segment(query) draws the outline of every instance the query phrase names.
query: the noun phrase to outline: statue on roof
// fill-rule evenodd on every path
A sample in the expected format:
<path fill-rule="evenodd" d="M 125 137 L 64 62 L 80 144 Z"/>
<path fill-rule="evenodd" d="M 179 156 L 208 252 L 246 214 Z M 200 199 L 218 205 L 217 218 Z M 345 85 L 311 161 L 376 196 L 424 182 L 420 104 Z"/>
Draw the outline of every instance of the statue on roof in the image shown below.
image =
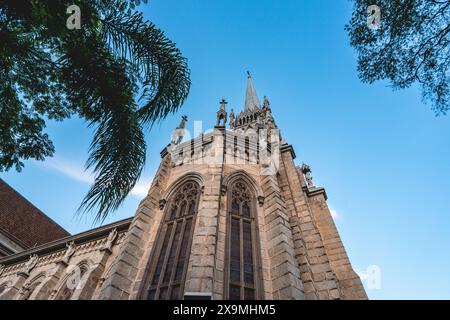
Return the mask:
<path fill-rule="evenodd" d="M 184 136 L 185 132 L 185 125 L 187 121 L 187 117 L 188 116 L 184 115 L 179 125 L 177 126 L 172 135 L 171 142 L 171 144 L 177 145 L 178 144 L 181 142 Z"/>
<path fill-rule="evenodd" d="M 25 274 L 29 274 L 35 267 L 37 263 L 38 259 L 38 256 L 36 254 L 32 254 L 31 256 L 30 254 L 30 258 L 26 263 L 24 267 L 24 272 Z"/>
<path fill-rule="evenodd" d="M 76 250 L 76 246 L 74 241 L 70 241 L 72 242 L 66 243 L 66 245 L 67 249 L 61 261 L 67 264 L 68 264 L 69 261 L 71 257 L 75 252 Z"/>

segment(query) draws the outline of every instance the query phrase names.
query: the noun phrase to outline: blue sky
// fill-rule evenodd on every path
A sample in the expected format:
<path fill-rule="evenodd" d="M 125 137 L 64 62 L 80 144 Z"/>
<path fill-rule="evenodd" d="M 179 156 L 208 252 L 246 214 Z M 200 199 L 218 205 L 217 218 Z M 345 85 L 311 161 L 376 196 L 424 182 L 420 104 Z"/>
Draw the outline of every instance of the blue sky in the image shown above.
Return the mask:
<path fill-rule="evenodd" d="M 275 119 L 285 139 L 294 146 L 298 163 L 305 162 L 311 165 L 315 183 L 326 188 L 340 234 L 355 269 L 362 273 L 372 264 L 381 268 L 381 289 L 367 291 L 371 299 L 450 299 L 449 249 L 450 245 L 450 172 L 449 157 L 450 117 L 435 117 L 429 106 L 421 102 L 420 90 L 416 88 L 393 92 L 385 81 L 369 85 L 361 83 L 356 74 L 356 55 L 343 28 L 352 11 L 351 1 L 343 0 L 273 1 L 201 0 L 153 0 L 143 8 L 146 17 L 167 33 L 188 59 L 192 74 L 192 85 L 189 97 L 180 111 L 147 133 L 148 161 L 139 185 L 118 212 L 107 219 L 105 223 L 132 216 L 146 191 L 160 160 L 159 152 L 169 141 L 170 134 L 179 122 L 181 114 L 188 114 L 188 128 L 193 132 L 193 120 L 202 120 L 204 129 L 213 127 L 220 98 L 229 100 L 228 108 L 241 109 L 243 105 L 247 70 L 251 70 L 259 96 L 268 95 Z M 44 162 L 27 161 L 24 171 L 4 173 L 0 176 L 48 215 L 72 233 L 92 228 L 92 217 L 73 217 L 93 178 L 82 171 L 92 133 L 80 119 L 72 119 L 63 123 L 49 123 L 47 130 L 56 145 L 55 157 Z"/>

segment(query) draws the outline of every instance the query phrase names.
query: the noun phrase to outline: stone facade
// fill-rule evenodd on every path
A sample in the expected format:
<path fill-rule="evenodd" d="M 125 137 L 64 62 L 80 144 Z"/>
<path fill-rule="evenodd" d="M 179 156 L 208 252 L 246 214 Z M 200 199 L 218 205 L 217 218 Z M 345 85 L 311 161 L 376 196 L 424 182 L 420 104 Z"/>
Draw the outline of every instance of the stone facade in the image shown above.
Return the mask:
<path fill-rule="evenodd" d="M 228 298 L 229 256 L 229 219 L 230 188 L 237 181 L 243 181 L 249 188 L 253 202 L 255 250 L 253 256 L 256 271 L 255 290 L 259 299 L 367 299 L 362 283 L 352 268 L 327 205 L 325 189 L 313 185 L 308 166 L 296 166 L 294 149 L 279 135 L 267 98 L 260 107 L 250 76 L 245 109 L 236 119 L 233 112 L 227 117 L 224 99 L 219 110 L 217 124 L 213 132 L 183 143 L 178 139 L 172 138 L 172 143 L 161 152 L 162 160 L 147 196 L 142 200 L 133 218 L 53 242 L 0 260 L 0 299 L 57 299 L 63 297 L 71 299 L 146 299 L 148 295 L 149 281 L 161 245 L 170 202 L 181 185 L 191 180 L 200 186 L 201 193 L 194 218 L 192 237 L 189 241 L 186 270 L 181 287 L 184 297 L 199 295 L 218 300 Z M 240 134 L 249 132 L 263 133 L 265 141 L 244 138 L 240 144 Z M 230 122 L 230 130 L 224 127 L 228 118 Z M 263 158 L 268 149 L 270 156 Z M 76 283 L 70 287 L 66 283 Z"/>

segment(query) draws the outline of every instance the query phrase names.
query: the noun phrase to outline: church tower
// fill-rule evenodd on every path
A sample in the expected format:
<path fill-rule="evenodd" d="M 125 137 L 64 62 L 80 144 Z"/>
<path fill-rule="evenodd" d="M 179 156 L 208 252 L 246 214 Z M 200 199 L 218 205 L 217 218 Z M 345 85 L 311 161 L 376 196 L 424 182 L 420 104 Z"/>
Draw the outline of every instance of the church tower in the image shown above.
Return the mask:
<path fill-rule="evenodd" d="M 186 115 L 175 131 L 170 143 L 161 153 L 161 163 L 147 195 L 140 204 L 120 247 L 99 288 L 98 299 L 368 299 L 358 275 L 353 270 L 327 205 L 325 189 L 314 184 L 309 165 L 296 165 L 294 149 L 282 136 L 273 116 L 269 101 L 265 96 L 261 105 L 255 89 L 252 77 L 248 75 L 244 109 L 236 115 L 233 109 L 227 110 L 227 101 L 221 100 L 217 115 L 217 121 L 213 131 L 186 141 Z"/>

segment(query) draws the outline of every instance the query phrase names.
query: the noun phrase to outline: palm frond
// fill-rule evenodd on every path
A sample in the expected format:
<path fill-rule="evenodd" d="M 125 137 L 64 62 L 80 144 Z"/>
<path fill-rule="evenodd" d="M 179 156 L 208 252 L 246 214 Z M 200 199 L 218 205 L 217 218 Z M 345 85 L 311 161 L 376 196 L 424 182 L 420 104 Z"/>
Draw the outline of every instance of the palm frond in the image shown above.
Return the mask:
<path fill-rule="evenodd" d="M 122 112 L 115 112 L 105 116 L 96 131 L 95 136 L 91 144 L 89 158 L 87 162 L 87 168 L 93 168 L 96 175 L 94 184 L 89 191 L 80 206 L 79 211 L 88 211 L 95 212 L 95 222 L 104 220 L 108 215 L 119 207 L 132 189 L 139 178 L 145 161 L 145 154 L 146 146 L 142 130 L 135 111 L 125 108 Z"/>
<path fill-rule="evenodd" d="M 115 10 L 108 13 L 102 20 L 102 37 L 109 45 L 114 54 L 131 62 L 142 81 L 142 90 L 138 100 L 141 104 L 138 112 L 140 118 L 143 122 L 151 125 L 154 121 L 164 119 L 170 112 L 175 112 L 182 104 L 188 95 L 190 87 L 190 72 L 187 66 L 187 61 L 181 54 L 173 42 L 166 38 L 163 32 L 158 29 L 151 23 L 144 20 L 141 13 L 133 12 L 129 13 L 124 10 Z"/>

